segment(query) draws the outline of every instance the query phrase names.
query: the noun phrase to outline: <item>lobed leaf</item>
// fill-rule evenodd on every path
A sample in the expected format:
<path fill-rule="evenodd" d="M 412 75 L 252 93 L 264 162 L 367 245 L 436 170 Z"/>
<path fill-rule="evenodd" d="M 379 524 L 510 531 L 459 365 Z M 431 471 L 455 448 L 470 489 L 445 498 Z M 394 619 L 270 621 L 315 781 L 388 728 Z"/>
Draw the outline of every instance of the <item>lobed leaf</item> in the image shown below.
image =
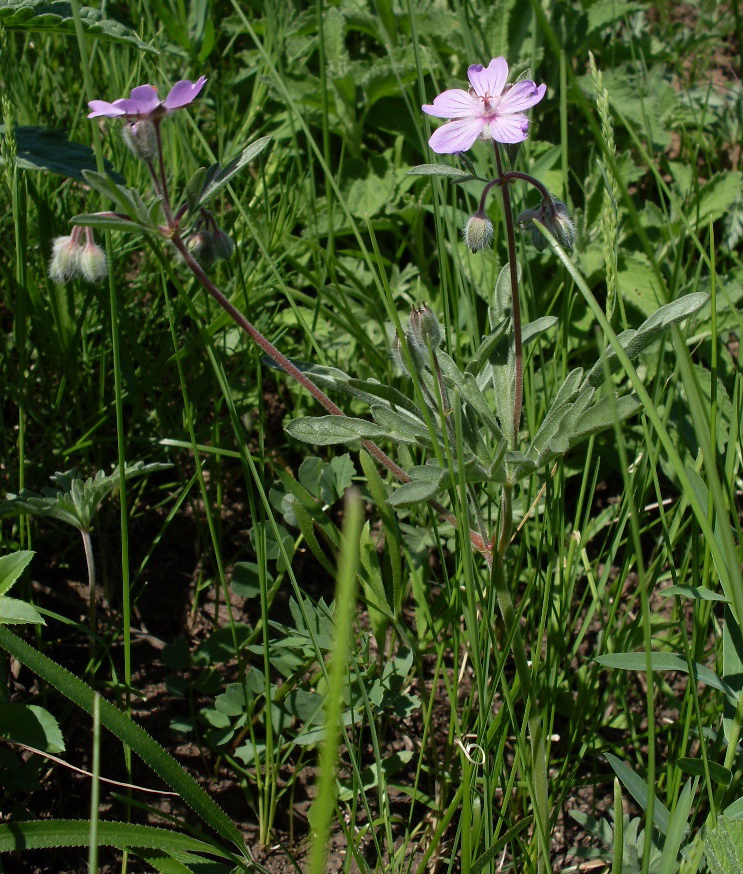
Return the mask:
<path fill-rule="evenodd" d="M 75 36 L 75 23 L 71 4 L 65 0 L 0 0 L 0 25 L 9 30 L 39 31 Z M 139 39 L 133 30 L 114 20 L 106 17 L 98 10 L 88 7 L 83 7 L 79 10 L 81 23 L 85 33 L 100 40 L 132 46 L 142 51 L 158 54 L 156 49 Z"/>

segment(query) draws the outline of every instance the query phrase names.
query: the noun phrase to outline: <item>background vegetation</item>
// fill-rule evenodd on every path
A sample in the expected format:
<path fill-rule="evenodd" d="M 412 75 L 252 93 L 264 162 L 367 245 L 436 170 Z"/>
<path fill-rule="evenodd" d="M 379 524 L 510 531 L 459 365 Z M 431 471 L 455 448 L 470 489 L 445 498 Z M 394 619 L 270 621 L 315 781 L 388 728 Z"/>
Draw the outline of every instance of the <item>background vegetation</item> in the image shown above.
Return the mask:
<path fill-rule="evenodd" d="M 237 248 L 212 274 L 224 292 L 285 355 L 410 389 L 390 356 L 389 300 L 404 323 L 412 306 L 427 303 L 442 321 L 449 353 L 463 370 L 490 329 L 487 309 L 507 253 L 499 197 L 488 202 L 496 236 L 492 250 L 470 254 L 459 230 L 477 207 L 481 185 L 405 175 L 410 166 L 433 162 L 422 103 L 464 81 L 467 66 L 500 56 L 548 87 L 517 161 L 568 205 L 579 232 L 572 262 L 619 332 L 637 327 L 663 304 L 695 291 L 712 301 L 634 361 L 652 406 L 525 479 L 513 506 L 519 529 L 507 557 L 506 575 L 530 658 L 548 744 L 551 867 L 568 872 L 594 858 L 616 871 L 723 871 L 743 809 L 739 747 L 743 655 L 735 597 L 740 594 L 741 382 L 738 358 L 743 239 L 741 21 L 737 2 L 354 0 L 281 3 L 161 0 L 106 4 L 97 14 L 62 1 L 2 3 L 3 190 L 7 205 L 0 218 L 0 496 L 53 490 L 30 509 L 7 499 L 0 510 L 0 548 L 16 559 L 0 568 L 0 591 L 38 610 L 46 625 L 10 603 L 1 621 L 30 623 L 17 639 L 1 628 L 5 679 L 0 714 L 3 834 L 6 870 L 190 870 L 537 871 L 539 852 L 524 705 L 509 653 L 514 631 L 497 620 L 486 563 L 426 505 L 395 512 L 387 502 L 394 482 L 356 452 L 311 447 L 286 436 L 282 424 L 320 410 L 216 308 L 163 243 L 114 231 L 104 233 L 112 269 L 108 283 L 56 285 L 46 275 L 51 246 L 75 215 L 103 207 L 80 173 L 104 154 L 114 180 L 144 190 L 148 174 L 126 149 L 113 122 L 87 121 L 87 100 L 123 97 L 135 85 L 209 77 L 199 101 L 166 121 L 165 163 L 177 192 L 200 166 L 231 159 L 248 143 L 269 135 L 272 142 L 211 205 Z M 524 320 L 554 315 L 556 323 L 527 348 L 523 430 L 533 435 L 569 370 L 592 367 L 608 342 L 574 277 L 550 248 L 540 254 L 519 240 Z M 28 746 L 123 783 L 157 788 L 156 772 L 181 798 L 105 784 L 73 773 Z M 481 505 L 491 529 L 498 519 L 500 487 L 485 485 Z M 405 469 L 422 462 L 415 447 L 381 442 Z M 52 832 L 17 825 L 36 819 L 83 820 Z M 472 151 L 480 176 L 495 174 L 491 152 Z M 367 404 L 334 396 L 350 415 L 369 418 Z M 329 861 L 313 834 L 329 815 Z M 362 507 L 344 511 L 344 492 L 354 483 Z M 534 204 L 525 189 L 513 188 L 515 212 Z M 139 723 L 186 768 L 166 758 L 133 723 Z M 88 489 L 50 476 L 74 468 Z M 356 604 L 350 626 L 331 604 Z M 340 724 L 338 749 L 317 757 Z M 89 599 L 91 553 L 98 583 Z M 132 831 L 170 824 L 174 832 Z"/>

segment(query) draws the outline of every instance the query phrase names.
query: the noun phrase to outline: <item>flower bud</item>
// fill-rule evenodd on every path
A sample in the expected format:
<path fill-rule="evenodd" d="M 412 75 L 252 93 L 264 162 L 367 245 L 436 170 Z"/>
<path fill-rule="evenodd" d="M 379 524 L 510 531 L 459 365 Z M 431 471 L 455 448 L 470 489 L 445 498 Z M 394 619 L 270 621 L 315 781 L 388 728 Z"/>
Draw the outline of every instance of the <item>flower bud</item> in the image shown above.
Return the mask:
<path fill-rule="evenodd" d="M 477 211 L 468 221 L 463 230 L 463 234 L 466 245 L 473 253 L 477 252 L 490 245 L 493 239 L 494 232 L 492 223 L 483 211 Z"/>
<path fill-rule="evenodd" d="M 125 124 L 122 128 L 122 139 L 133 154 L 143 160 L 148 160 L 157 154 L 158 146 L 156 129 L 154 123 L 148 119 L 141 119 L 135 122 Z"/>
<path fill-rule="evenodd" d="M 212 234 L 211 241 L 215 259 L 220 260 L 228 260 L 233 254 L 235 246 L 230 236 L 220 229 Z"/>
<path fill-rule="evenodd" d="M 197 231 L 190 235 L 186 242 L 188 249 L 201 265 L 207 267 L 213 265 L 215 258 L 212 237 L 210 234 L 204 231 Z"/>
<path fill-rule="evenodd" d="M 543 251 L 547 246 L 547 240 L 534 222 L 534 218 L 541 223 L 564 248 L 572 248 L 576 239 L 576 232 L 575 227 L 564 203 L 555 199 L 551 203 L 543 199 L 538 208 L 524 210 L 517 218 L 516 222 L 526 233 L 530 234 L 531 242 L 538 251 Z"/>
<path fill-rule="evenodd" d="M 80 253 L 79 260 L 79 265 L 80 271 L 85 279 L 90 282 L 96 282 L 106 277 L 107 273 L 107 261 L 105 253 L 102 248 L 93 241 L 92 234 L 88 240 Z"/>
<path fill-rule="evenodd" d="M 442 341 L 442 330 L 437 318 L 431 309 L 425 303 L 419 307 L 412 309 L 409 324 L 409 329 L 413 334 L 417 343 L 427 350 L 429 342 L 434 349 L 440 348 Z"/>
<path fill-rule="evenodd" d="M 564 203 L 558 200 L 554 200 L 554 209 L 550 225 L 550 229 L 564 248 L 572 248 L 576 240 L 577 236 L 575 226 Z"/>
<path fill-rule="evenodd" d="M 399 336 L 395 334 L 390 347 L 390 355 L 397 371 L 400 373 L 410 376 L 410 372 L 404 360 L 402 349 L 402 342 Z"/>
<path fill-rule="evenodd" d="M 52 254 L 49 265 L 48 272 L 50 279 L 57 283 L 64 283 L 75 276 L 80 271 L 80 261 L 81 247 L 79 241 L 79 229 L 75 228 L 71 235 L 58 237 L 53 241 Z"/>

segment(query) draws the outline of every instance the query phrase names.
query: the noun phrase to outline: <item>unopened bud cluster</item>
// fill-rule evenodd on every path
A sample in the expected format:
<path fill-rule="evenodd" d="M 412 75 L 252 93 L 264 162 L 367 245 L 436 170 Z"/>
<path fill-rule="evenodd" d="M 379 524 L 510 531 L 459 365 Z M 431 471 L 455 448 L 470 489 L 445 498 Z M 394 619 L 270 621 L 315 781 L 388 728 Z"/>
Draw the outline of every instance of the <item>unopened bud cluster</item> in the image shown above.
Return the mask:
<path fill-rule="evenodd" d="M 517 218 L 516 222 L 530 237 L 530 241 L 538 251 L 543 251 L 548 245 L 547 241 L 539 228 L 534 221 L 538 221 L 565 248 L 572 248 L 576 239 L 576 229 L 565 204 L 558 200 L 554 199 L 550 201 L 543 200 L 537 208 L 524 210 Z"/>
<path fill-rule="evenodd" d="M 211 213 L 203 211 L 201 219 L 194 230 L 186 239 L 186 244 L 190 252 L 202 266 L 206 268 L 210 267 L 219 260 L 227 260 L 232 256 L 235 246 L 230 236 L 218 227 Z"/>
<path fill-rule="evenodd" d="M 58 237 L 53 241 L 52 254 L 49 265 L 49 276 L 55 283 L 64 283 L 80 275 L 89 282 L 97 282 L 104 278 L 108 273 L 106 256 L 102 248 L 95 243 L 91 229 L 74 226 L 70 235 Z M 82 243 L 83 229 L 85 233 L 85 242 Z"/>

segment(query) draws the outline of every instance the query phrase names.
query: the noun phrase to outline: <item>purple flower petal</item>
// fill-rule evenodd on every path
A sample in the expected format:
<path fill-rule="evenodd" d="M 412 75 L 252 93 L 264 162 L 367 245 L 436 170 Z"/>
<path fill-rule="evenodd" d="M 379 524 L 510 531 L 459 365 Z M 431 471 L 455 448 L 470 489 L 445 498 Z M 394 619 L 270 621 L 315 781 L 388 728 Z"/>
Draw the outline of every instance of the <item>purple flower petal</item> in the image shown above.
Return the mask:
<path fill-rule="evenodd" d="M 436 97 L 432 105 L 422 105 L 423 111 L 430 115 L 440 118 L 462 118 L 475 116 L 480 114 L 481 106 L 480 102 L 463 89 L 452 89 L 443 92 Z"/>
<path fill-rule="evenodd" d="M 111 118 L 118 117 L 124 115 L 125 111 L 112 103 L 101 100 L 88 101 L 88 107 L 92 110 L 87 117 L 92 118 L 103 116 Z"/>
<path fill-rule="evenodd" d="M 471 84 L 478 96 L 498 97 L 502 92 L 508 76 L 508 65 L 504 57 L 493 58 L 487 68 L 479 64 L 471 65 L 468 69 L 468 77 Z"/>
<path fill-rule="evenodd" d="M 122 98 L 114 102 L 114 105 L 124 110 L 126 115 L 145 116 L 151 114 L 161 104 L 155 87 L 148 84 L 146 85 L 138 86 L 131 90 L 129 98 Z"/>
<path fill-rule="evenodd" d="M 456 120 L 448 122 L 434 132 L 429 140 L 429 145 L 434 152 L 441 154 L 450 154 L 467 151 L 474 143 L 484 126 L 483 118 L 477 117 Z"/>
<path fill-rule="evenodd" d="M 546 92 L 546 85 L 543 84 L 537 87 L 533 81 L 529 80 L 524 80 L 513 85 L 513 87 L 503 95 L 498 104 L 498 113 L 501 114 L 519 112 L 530 108 L 540 101 L 544 96 Z"/>
<path fill-rule="evenodd" d="M 503 116 L 497 116 L 490 120 L 489 125 L 491 135 L 494 140 L 501 143 L 516 143 L 521 142 L 526 139 L 529 125 L 529 121 L 526 115 L 519 113 L 516 113 Z"/>
<path fill-rule="evenodd" d="M 165 109 L 169 111 L 185 107 L 195 99 L 201 91 L 206 81 L 206 76 L 201 76 L 195 83 L 188 80 L 182 80 L 176 83 L 172 88 L 164 102 Z"/>

